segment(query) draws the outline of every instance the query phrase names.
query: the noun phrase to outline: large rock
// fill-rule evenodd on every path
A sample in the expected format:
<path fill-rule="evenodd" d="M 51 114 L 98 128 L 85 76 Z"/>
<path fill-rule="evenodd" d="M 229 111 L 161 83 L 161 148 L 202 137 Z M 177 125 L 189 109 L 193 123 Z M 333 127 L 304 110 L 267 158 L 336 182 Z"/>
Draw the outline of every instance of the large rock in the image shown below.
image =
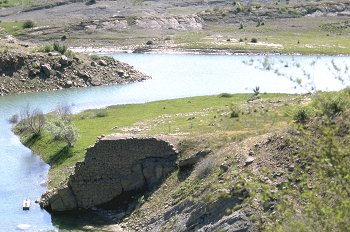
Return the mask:
<path fill-rule="evenodd" d="M 156 185 L 176 167 L 176 161 L 177 153 L 173 146 L 167 142 L 153 137 L 123 137 L 119 135 L 111 135 L 101 139 L 92 147 L 87 150 L 85 160 L 76 164 L 75 170 L 74 174 L 70 176 L 66 184 L 45 193 L 41 198 L 40 205 L 45 208 L 52 211 L 65 211 L 79 209 L 87 209 L 107 203 L 125 192 L 129 192 L 152 188 Z"/>
<path fill-rule="evenodd" d="M 41 64 L 41 69 L 44 73 L 46 76 L 50 76 L 51 74 L 51 68 L 50 64 L 43 64 L 42 66 Z"/>

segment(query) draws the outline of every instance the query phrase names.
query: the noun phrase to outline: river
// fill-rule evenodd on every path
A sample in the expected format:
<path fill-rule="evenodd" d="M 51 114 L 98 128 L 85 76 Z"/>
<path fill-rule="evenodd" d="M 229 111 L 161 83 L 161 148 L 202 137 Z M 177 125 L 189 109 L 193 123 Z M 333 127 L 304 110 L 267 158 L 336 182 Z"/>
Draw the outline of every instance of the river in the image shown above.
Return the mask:
<path fill-rule="evenodd" d="M 46 180 L 49 166 L 41 161 L 39 157 L 21 144 L 18 138 L 11 131 L 11 125 L 7 119 L 12 115 L 18 113 L 28 102 L 32 108 L 38 107 L 45 112 L 53 111 L 59 103 L 71 104 L 74 112 L 90 108 L 98 108 L 116 104 L 137 103 L 166 99 L 193 96 L 218 94 L 223 92 L 234 93 L 252 92 L 253 87 L 259 86 L 261 92 L 299 93 L 305 91 L 301 88 L 294 88 L 294 83 L 290 82 L 288 78 L 276 75 L 268 71 L 263 71 L 252 66 L 245 64 L 241 61 L 249 61 L 252 57 L 255 61 L 264 58 L 260 56 L 192 55 L 138 54 L 115 54 L 114 57 L 130 64 L 154 78 L 143 82 L 118 86 L 107 86 L 79 89 L 73 89 L 44 93 L 31 93 L 0 97 L 0 198 L 0 231 L 16 231 L 18 224 L 26 224 L 30 225 L 29 231 L 45 231 L 57 229 L 52 224 L 50 215 L 33 203 L 30 211 L 22 211 L 21 207 L 23 199 L 28 198 L 33 200 L 39 199 L 41 194 L 47 187 L 41 184 Z M 333 59 L 340 67 L 350 63 L 350 57 L 330 57 L 300 56 L 296 57 L 286 56 L 277 56 L 272 58 L 279 71 L 294 75 L 302 74 L 303 65 L 310 75 L 310 79 L 314 81 L 318 89 L 327 90 L 337 90 L 343 87 L 340 83 L 331 78 L 332 74 L 328 69 Z M 289 66 L 279 61 L 289 62 Z M 312 64 L 313 60 L 317 60 L 316 65 Z M 295 62 L 299 64 L 290 65 Z"/>

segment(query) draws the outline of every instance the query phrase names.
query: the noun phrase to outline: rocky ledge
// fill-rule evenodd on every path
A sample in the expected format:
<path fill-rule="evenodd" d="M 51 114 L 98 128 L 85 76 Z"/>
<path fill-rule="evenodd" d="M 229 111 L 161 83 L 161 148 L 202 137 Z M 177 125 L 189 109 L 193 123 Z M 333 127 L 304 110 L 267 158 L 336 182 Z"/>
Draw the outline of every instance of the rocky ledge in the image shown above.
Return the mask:
<path fill-rule="evenodd" d="M 0 97 L 8 94 L 47 91 L 57 90 L 67 88 L 73 88 L 127 83 L 145 80 L 151 78 L 146 75 L 134 69 L 132 66 L 109 57 L 96 57 L 84 56 L 71 58 L 55 53 L 35 53 L 31 54 L 23 53 L 2 53 L 0 56 Z"/>
<path fill-rule="evenodd" d="M 68 178 L 67 182 L 58 187 L 44 193 L 40 202 L 40 206 L 52 212 L 58 212 L 75 210 L 80 209 L 90 209 L 96 206 L 107 205 L 111 202 L 115 202 L 118 197 L 128 195 L 132 195 L 136 192 L 149 190 L 161 182 L 161 180 L 176 168 L 176 164 L 177 152 L 171 144 L 163 140 L 151 137 L 126 137 L 118 135 L 109 135 L 98 140 L 94 146 L 87 149 L 85 160 L 76 164 L 74 173 Z"/>

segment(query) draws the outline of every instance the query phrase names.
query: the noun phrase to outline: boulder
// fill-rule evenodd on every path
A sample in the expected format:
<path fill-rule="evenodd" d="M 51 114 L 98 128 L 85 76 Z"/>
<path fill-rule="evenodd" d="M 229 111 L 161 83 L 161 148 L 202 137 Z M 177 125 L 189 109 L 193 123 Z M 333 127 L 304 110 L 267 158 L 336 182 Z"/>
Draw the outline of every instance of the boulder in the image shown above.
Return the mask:
<path fill-rule="evenodd" d="M 50 64 L 44 64 L 42 65 L 41 66 L 41 70 L 43 71 L 45 75 L 49 77 L 51 74 L 51 68 Z"/>
<path fill-rule="evenodd" d="M 117 198 L 124 193 L 131 193 L 151 189 L 155 186 L 160 183 L 163 178 L 176 168 L 176 162 L 177 152 L 172 145 L 165 141 L 152 137 L 147 137 L 137 136 L 127 137 L 119 135 L 108 135 L 100 138 L 94 146 L 89 148 L 86 153 L 85 160 L 76 164 L 74 173 L 68 179 L 66 183 L 59 187 L 48 191 L 41 197 L 40 204 L 41 206 L 54 212 L 81 209 L 88 209 L 105 204 Z"/>
<path fill-rule="evenodd" d="M 108 64 L 106 61 L 101 59 L 101 60 L 98 61 L 98 64 L 102 66 L 107 66 Z"/>
<path fill-rule="evenodd" d="M 63 54 L 60 58 L 59 62 L 60 64 L 65 66 L 68 65 L 68 58 L 64 55 Z"/>

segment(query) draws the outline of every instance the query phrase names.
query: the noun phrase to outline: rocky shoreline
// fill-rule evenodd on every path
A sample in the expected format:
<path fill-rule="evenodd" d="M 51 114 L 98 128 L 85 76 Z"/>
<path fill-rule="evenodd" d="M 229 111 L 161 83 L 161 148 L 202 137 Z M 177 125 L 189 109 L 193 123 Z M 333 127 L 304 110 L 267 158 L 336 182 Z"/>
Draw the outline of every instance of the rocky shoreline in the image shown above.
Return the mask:
<path fill-rule="evenodd" d="M 36 92 L 51 91 L 70 88 L 75 88 L 106 85 L 122 84 L 146 80 L 150 77 L 134 69 L 134 67 L 109 57 L 102 57 L 81 55 L 70 58 L 64 55 L 57 53 L 35 53 L 13 52 L 9 52 L 0 54 L 0 96 L 4 96 L 10 94 Z"/>

